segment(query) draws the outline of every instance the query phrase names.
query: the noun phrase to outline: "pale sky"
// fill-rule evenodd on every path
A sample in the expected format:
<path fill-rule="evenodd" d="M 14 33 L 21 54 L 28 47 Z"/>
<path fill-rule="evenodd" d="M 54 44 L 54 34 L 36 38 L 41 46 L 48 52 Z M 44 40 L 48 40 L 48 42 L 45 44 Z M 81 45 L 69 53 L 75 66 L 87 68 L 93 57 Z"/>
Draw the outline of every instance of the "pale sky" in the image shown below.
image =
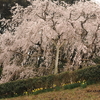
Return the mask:
<path fill-rule="evenodd" d="M 100 0 L 90 0 L 95 2 L 97 3 L 100 3 Z"/>

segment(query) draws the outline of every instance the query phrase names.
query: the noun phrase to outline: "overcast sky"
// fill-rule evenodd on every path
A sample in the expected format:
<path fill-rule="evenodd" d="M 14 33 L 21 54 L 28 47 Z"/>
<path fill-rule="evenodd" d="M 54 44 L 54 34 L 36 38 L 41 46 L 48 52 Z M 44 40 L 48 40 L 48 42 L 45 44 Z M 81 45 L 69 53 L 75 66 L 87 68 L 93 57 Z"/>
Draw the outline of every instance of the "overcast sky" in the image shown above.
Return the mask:
<path fill-rule="evenodd" d="M 100 0 L 90 0 L 95 2 L 97 3 L 100 3 Z"/>

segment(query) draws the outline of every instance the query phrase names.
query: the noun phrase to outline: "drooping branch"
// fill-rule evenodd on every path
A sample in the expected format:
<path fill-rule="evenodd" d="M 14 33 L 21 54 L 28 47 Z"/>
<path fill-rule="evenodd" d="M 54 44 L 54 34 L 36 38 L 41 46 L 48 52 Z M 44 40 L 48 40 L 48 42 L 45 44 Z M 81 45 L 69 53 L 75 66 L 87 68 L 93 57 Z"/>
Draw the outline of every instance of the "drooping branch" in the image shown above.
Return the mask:
<path fill-rule="evenodd" d="M 45 21 L 46 21 L 46 17 L 48 16 L 47 10 L 48 10 L 49 3 L 47 1 L 46 6 L 44 10 L 42 10 L 42 15 L 41 16 L 37 14 L 36 13 L 37 16 Z"/>
<path fill-rule="evenodd" d="M 54 21 L 54 19 L 55 13 L 53 13 L 51 18 L 52 24 L 52 29 L 56 31 L 57 31 L 55 25 L 56 27 L 57 21 Z"/>

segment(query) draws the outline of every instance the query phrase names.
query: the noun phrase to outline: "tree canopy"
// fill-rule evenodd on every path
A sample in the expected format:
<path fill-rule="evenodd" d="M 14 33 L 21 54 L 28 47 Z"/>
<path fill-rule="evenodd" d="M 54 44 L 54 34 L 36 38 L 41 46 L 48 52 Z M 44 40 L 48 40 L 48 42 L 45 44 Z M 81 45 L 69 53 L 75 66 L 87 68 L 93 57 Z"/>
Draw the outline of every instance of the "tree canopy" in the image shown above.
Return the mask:
<path fill-rule="evenodd" d="M 11 12 L 10 11 L 11 7 L 15 5 L 15 3 L 17 3 L 22 6 L 25 7 L 27 7 L 30 3 L 26 0 L 0 0 L 0 11 L 1 17 L 0 18 L 4 18 L 2 17 L 7 18 L 11 18 Z M 59 2 L 64 1 L 67 3 L 72 4 L 76 2 L 74 1 L 80 1 L 78 0 L 59 0 Z M 87 0 L 83 0 L 85 1 Z M 56 1 L 57 0 L 55 0 L 55 1 Z"/>
<path fill-rule="evenodd" d="M 0 66 L 2 66 L 3 70 L 0 81 L 1 83 L 13 80 L 45 75 L 54 73 L 55 65 L 58 69 L 57 68 L 57 72 L 60 72 L 68 70 L 74 70 L 82 67 L 89 66 L 95 64 L 92 60 L 97 56 L 100 56 L 100 5 L 99 7 L 96 3 L 89 1 L 83 2 L 79 2 L 72 5 L 70 5 L 64 2 L 59 3 L 58 1 L 54 1 L 52 2 L 49 0 L 39 1 L 41 0 L 35 0 L 37 1 L 32 1 L 30 5 L 25 8 L 17 4 L 11 9 L 12 15 L 12 19 L 6 19 L 4 18 L 0 20 L 0 21 L 4 27 L 4 34 L 0 34 Z"/>

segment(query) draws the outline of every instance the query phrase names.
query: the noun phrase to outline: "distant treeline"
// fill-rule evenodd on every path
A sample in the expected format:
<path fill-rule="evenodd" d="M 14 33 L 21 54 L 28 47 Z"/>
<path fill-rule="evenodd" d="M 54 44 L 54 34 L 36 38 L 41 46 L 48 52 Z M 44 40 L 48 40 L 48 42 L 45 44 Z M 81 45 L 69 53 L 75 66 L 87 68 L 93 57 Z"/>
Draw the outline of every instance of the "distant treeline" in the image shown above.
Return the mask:
<path fill-rule="evenodd" d="M 26 0 L 0 0 L 0 18 L 10 18 L 11 16 L 11 12 L 10 11 L 11 7 L 15 5 L 15 3 L 21 4 L 20 5 L 25 7 L 29 5 L 30 3 Z"/>
<path fill-rule="evenodd" d="M 8 10 L 10 10 L 12 6 L 14 6 L 15 3 L 17 3 L 22 6 L 25 7 L 26 7 L 31 4 L 26 0 L 0 0 L 0 19 L 3 18 L 10 18 L 11 16 L 11 12 Z M 59 2 L 64 1 L 67 3 L 72 4 L 76 2 L 74 1 L 81 1 L 79 0 L 59 0 Z M 87 0 L 83 0 L 84 2 Z M 58 0 L 56 0 L 56 1 L 57 1 Z M 90 0 L 88 0 L 88 1 L 89 1 Z"/>

